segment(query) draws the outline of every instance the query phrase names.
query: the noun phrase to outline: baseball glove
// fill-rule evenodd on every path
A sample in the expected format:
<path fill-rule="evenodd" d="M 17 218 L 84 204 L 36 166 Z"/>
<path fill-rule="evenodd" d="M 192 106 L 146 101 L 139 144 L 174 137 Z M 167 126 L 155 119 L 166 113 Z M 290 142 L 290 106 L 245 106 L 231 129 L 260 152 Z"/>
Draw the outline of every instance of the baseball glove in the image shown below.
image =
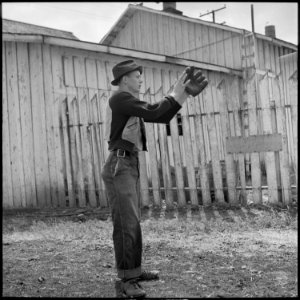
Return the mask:
<path fill-rule="evenodd" d="M 190 79 L 190 83 L 186 86 L 185 90 L 188 94 L 193 96 L 194 97 L 200 94 L 208 84 L 208 80 L 203 76 L 201 71 L 199 71 L 194 74 L 194 67 L 189 67 L 186 71 L 186 72 L 188 75 L 185 81 L 185 82 Z"/>

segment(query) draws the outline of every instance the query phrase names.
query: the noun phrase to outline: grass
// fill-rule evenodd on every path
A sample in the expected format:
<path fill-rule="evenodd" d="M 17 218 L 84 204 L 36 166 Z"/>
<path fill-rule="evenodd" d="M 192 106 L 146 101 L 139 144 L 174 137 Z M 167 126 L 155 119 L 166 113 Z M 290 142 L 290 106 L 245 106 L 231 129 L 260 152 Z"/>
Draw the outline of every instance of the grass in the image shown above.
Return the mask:
<path fill-rule="evenodd" d="M 162 213 L 159 217 L 150 211 L 145 213 L 142 223 L 144 251 L 143 256 L 143 265 L 148 269 L 160 269 L 160 280 L 142 283 L 149 297 L 167 298 L 178 297 L 297 297 L 297 212 L 258 208 L 244 209 L 205 208 L 195 212 L 189 210 L 182 213 Z M 62 218 L 42 218 L 37 215 L 31 216 L 4 216 L 3 223 L 3 296 L 14 297 L 115 297 L 114 288 L 115 276 L 111 219 L 100 220 L 95 216 L 83 218 L 74 217 Z"/>

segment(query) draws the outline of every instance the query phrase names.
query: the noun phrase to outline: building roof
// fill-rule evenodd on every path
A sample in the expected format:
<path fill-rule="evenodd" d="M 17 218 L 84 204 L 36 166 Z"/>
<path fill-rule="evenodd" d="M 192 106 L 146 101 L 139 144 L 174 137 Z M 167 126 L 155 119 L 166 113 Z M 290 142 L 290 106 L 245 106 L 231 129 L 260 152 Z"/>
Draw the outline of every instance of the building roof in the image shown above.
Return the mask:
<path fill-rule="evenodd" d="M 45 27 L 22 22 L 6 19 L 2 19 L 2 33 L 19 34 L 23 34 L 40 35 L 57 37 L 71 39 L 76 40 L 80 40 L 71 32 L 66 31 Z"/>
<path fill-rule="evenodd" d="M 250 33 L 250 31 L 243 29 L 232 27 L 227 25 L 223 25 L 211 22 L 185 16 L 162 11 L 149 8 L 139 5 L 135 5 L 129 4 L 127 8 L 117 21 L 105 36 L 101 39 L 100 44 L 110 45 L 116 37 L 120 31 L 124 28 L 126 24 L 137 11 L 143 11 L 163 15 L 170 17 L 204 25 L 242 34 L 246 33 Z M 272 41 L 283 46 L 292 48 L 293 50 L 297 49 L 297 46 L 291 43 L 275 38 L 271 38 L 267 36 L 261 34 L 255 33 L 256 37 L 262 39 L 269 40 L 267 41 Z"/>

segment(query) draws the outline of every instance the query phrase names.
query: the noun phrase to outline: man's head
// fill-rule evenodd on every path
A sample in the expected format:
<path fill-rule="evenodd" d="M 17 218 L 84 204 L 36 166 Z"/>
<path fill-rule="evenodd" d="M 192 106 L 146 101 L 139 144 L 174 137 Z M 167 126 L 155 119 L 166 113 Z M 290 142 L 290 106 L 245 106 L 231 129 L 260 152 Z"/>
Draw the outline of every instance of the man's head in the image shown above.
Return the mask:
<path fill-rule="evenodd" d="M 142 82 L 141 73 L 142 75 L 142 67 L 137 65 L 133 60 L 128 60 L 123 62 L 122 62 L 113 67 L 112 71 L 115 79 L 110 83 L 113 85 L 118 85 L 120 89 L 124 90 L 128 90 L 130 92 L 134 93 L 138 93 L 140 89 Z"/>

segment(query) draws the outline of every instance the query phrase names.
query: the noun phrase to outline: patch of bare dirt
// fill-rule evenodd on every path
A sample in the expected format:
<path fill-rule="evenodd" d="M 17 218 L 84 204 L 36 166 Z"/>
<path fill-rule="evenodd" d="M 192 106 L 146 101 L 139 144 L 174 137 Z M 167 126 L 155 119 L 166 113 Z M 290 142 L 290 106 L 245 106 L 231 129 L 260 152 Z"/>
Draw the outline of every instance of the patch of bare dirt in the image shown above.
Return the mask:
<path fill-rule="evenodd" d="M 152 212 L 143 218 L 142 226 L 144 237 L 144 251 L 143 260 L 145 269 L 155 269 L 160 271 L 160 280 L 141 283 L 147 293 L 147 297 L 164 298 L 180 297 L 184 298 L 201 297 L 297 297 L 297 229 L 296 225 L 297 213 L 291 214 L 286 212 L 255 209 L 203 209 L 193 213 L 189 211 L 182 214 L 165 214 L 158 217 Z M 3 216 L 3 297 L 92 297 L 103 298 L 115 296 L 114 283 L 117 278 L 114 267 L 114 252 L 111 238 L 112 228 L 110 219 L 78 214 L 65 217 L 39 218 L 35 216 Z"/>

